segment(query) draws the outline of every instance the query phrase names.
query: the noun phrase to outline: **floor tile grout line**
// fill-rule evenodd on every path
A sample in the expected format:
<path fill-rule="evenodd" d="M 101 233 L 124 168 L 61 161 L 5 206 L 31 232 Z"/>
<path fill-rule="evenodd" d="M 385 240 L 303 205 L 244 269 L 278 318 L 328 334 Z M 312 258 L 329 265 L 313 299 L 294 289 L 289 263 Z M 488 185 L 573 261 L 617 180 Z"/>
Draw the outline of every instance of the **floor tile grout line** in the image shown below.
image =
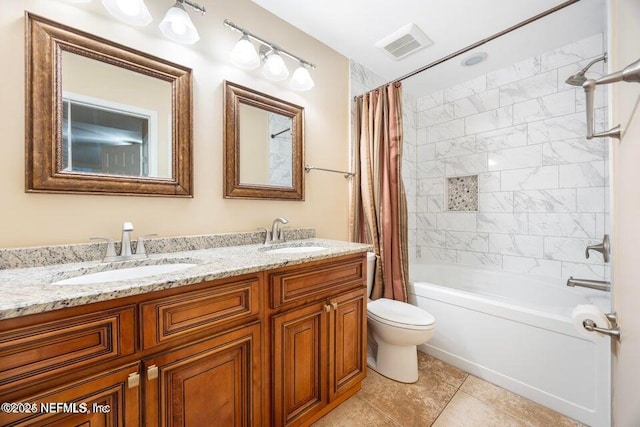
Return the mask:
<path fill-rule="evenodd" d="M 471 374 L 465 373 L 465 377 L 463 381 L 461 381 L 459 386 L 457 386 L 456 390 L 451 397 L 446 403 L 431 424 L 432 427 L 437 421 L 441 415 L 446 409 L 457 394 L 459 393 L 462 386 L 467 380 Z"/>
<path fill-rule="evenodd" d="M 354 395 L 354 396 L 362 401 L 368 406 L 372 408 L 375 412 L 380 414 L 385 418 L 393 423 L 399 427 L 403 426 L 393 418 L 385 413 L 381 411 L 367 400 L 367 399 L 359 397 Z"/>
<path fill-rule="evenodd" d="M 473 394 L 469 392 L 461 391 L 464 393 L 495 409 L 511 417 L 528 425 L 532 425 L 530 421 L 526 419 L 521 418 L 521 416 L 499 407 L 486 400 L 479 396 Z M 508 393 L 526 401 L 530 403 L 538 406 L 545 410 L 548 410 L 556 414 L 561 417 L 565 418 L 571 421 L 578 422 L 578 421 L 572 418 L 551 409 L 532 400 L 503 388 L 495 384 L 489 382 L 481 378 L 477 377 L 480 380 L 488 383 L 503 390 Z M 467 378 L 473 376 L 470 374 L 468 374 Z"/>

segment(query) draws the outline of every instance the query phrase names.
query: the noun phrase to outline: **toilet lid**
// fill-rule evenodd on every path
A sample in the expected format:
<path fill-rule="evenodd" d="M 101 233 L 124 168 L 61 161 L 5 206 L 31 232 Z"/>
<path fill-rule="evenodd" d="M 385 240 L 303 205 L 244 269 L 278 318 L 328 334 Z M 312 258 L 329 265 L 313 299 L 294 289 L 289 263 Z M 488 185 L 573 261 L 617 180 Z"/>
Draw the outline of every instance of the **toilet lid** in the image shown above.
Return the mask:
<path fill-rule="evenodd" d="M 396 324 L 401 327 L 404 326 L 410 328 L 423 327 L 431 327 L 435 323 L 435 319 L 432 315 L 420 308 L 404 302 L 383 298 L 376 300 L 368 302 L 368 314 L 372 317 L 381 322 L 393 325 Z"/>

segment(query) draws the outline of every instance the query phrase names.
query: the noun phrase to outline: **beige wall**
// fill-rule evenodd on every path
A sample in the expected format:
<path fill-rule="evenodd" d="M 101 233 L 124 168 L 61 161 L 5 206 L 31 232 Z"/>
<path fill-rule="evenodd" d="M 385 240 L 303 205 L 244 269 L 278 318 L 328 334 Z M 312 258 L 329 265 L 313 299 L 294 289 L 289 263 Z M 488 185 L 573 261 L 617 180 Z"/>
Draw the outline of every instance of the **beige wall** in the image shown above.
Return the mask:
<path fill-rule="evenodd" d="M 640 395 L 637 390 L 640 383 L 640 315 L 637 308 L 640 298 L 639 260 L 640 226 L 640 83 L 614 83 L 613 88 L 613 114 L 614 124 L 621 123 L 624 129 L 622 139 L 612 143 L 614 206 L 614 256 L 613 261 L 614 309 L 618 312 L 622 338 L 619 344 L 614 344 L 613 379 L 613 409 L 614 425 L 618 427 L 640 426 Z M 613 0 L 612 5 L 612 41 L 611 70 L 619 70 L 640 58 L 640 2 L 636 0 Z"/>
<path fill-rule="evenodd" d="M 51 0 L 3 0 L 0 4 L 0 40 L 4 77 L 0 82 L 2 137 L 0 164 L 3 205 L 0 215 L 0 248 L 87 241 L 91 235 L 119 238 L 122 221 L 133 221 L 137 234 L 157 233 L 162 236 L 186 235 L 251 230 L 269 225 L 276 216 L 285 216 L 292 227 L 315 227 L 321 237 L 346 239 L 348 235 L 348 183 L 341 175 L 316 172 L 306 175 L 306 202 L 233 200 L 225 200 L 222 196 L 223 121 L 222 82 L 226 79 L 305 107 L 305 161 L 310 164 L 339 169 L 348 169 L 348 59 L 272 15 L 248 0 L 199 0 L 208 9 L 205 16 L 189 12 L 202 38 L 194 46 L 183 46 L 164 39 L 157 26 L 171 2 L 146 1 L 155 22 L 142 29 L 121 23 L 108 15 L 99 1 L 77 5 Z M 193 69 L 194 199 L 142 197 L 44 194 L 26 194 L 24 188 L 24 9 L 34 13 L 189 67 Z M 239 70 L 230 64 L 227 56 L 240 36 L 222 26 L 226 18 L 316 64 L 318 68 L 311 73 L 317 85 L 312 91 L 299 93 L 288 90 L 286 84 L 265 81 L 258 70 L 250 71 Z"/>

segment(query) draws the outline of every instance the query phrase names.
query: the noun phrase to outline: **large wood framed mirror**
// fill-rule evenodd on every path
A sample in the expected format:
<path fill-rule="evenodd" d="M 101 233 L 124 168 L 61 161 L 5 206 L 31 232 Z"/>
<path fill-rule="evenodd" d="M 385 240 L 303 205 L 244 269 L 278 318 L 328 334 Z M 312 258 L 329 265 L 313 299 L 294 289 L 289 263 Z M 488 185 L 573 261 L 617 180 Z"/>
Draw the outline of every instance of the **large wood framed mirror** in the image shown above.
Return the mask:
<path fill-rule="evenodd" d="M 191 70 L 172 63 L 32 14 L 26 13 L 26 191 L 31 192 L 47 192 L 192 197 Z"/>
<path fill-rule="evenodd" d="M 303 131 L 304 109 L 296 105 L 230 82 L 224 81 L 225 125 L 225 163 L 224 192 L 225 198 L 237 198 L 291 200 L 304 200 L 303 147 Z"/>

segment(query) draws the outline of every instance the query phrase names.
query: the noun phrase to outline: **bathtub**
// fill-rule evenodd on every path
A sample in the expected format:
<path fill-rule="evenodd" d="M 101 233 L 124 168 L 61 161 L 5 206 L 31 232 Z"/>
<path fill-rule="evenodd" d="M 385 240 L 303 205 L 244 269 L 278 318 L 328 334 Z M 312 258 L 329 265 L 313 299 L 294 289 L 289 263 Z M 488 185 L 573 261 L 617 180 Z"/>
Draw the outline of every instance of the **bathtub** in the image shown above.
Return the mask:
<path fill-rule="evenodd" d="M 609 307 L 608 294 L 587 290 L 567 288 L 557 281 L 547 280 L 496 271 L 450 265 L 412 264 L 410 269 L 409 302 L 430 312 L 436 318 L 436 333 L 428 343 L 418 346 L 420 350 L 470 373 L 593 427 L 610 426 L 610 365 L 611 361 L 610 338 L 596 333 L 589 338 L 579 336 L 571 321 L 571 311 L 578 304 L 597 304 L 605 313 Z"/>

